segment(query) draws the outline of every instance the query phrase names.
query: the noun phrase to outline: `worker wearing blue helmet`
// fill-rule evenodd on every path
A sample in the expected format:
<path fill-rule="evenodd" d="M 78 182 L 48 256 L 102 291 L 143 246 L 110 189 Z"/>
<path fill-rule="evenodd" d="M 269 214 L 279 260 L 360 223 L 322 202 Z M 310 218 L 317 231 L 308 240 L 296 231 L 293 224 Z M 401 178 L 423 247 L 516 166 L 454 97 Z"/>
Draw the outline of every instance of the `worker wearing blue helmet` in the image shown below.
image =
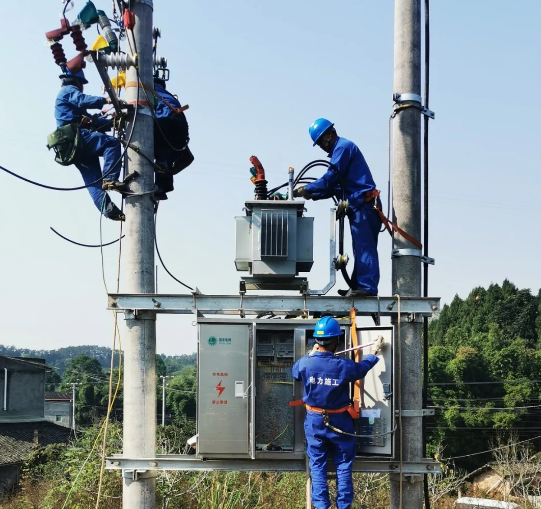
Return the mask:
<path fill-rule="evenodd" d="M 349 384 L 365 377 L 368 372 L 379 360 L 376 355 L 383 345 L 382 337 L 375 343 L 371 354 L 365 356 L 360 363 L 333 355 L 343 333 L 338 322 L 333 317 L 325 316 L 315 324 L 314 338 L 316 343 L 313 350 L 294 364 L 292 371 L 294 379 L 303 383 L 304 387 L 303 401 L 307 410 L 304 425 L 306 447 L 312 482 L 312 503 L 318 509 L 327 509 L 331 506 L 327 481 L 327 462 L 330 454 L 336 469 L 337 491 L 336 505 L 338 509 L 350 508 L 353 500 L 352 464 L 355 458 L 356 448 L 356 437 L 337 433 L 324 424 L 323 411 L 327 413 L 332 426 L 346 433 L 355 434 L 354 418 L 350 415 L 351 403 Z"/>
<path fill-rule="evenodd" d="M 380 275 L 377 245 L 381 225 L 381 221 L 374 207 L 375 200 L 380 200 L 373 195 L 376 186 L 369 168 L 361 151 L 353 142 L 338 136 L 333 123 L 321 117 L 310 126 L 309 131 L 314 146 L 317 145 L 327 153 L 331 164 L 329 170 L 319 179 L 305 186 L 295 189 L 295 195 L 307 199 L 320 200 L 335 197 L 340 201 L 345 197 L 349 204 L 347 213 L 350 221 L 354 259 L 354 266 L 351 278 L 352 285 L 351 292 L 360 295 L 377 295 Z M 338 290 L 339 295 L 346 295 L 349 290 Z"/>
<path fill-rule="evenodd" d="M 83 86 L 88 83 L 82 70 L 73 75 L 69 70 L 60 76 L 62 80 L 62 86 L 57 96 L 55 104 L 55 116 L 58 129 L 69 124 L 74 124 L 78 126 L 82 143 L 81 155 L 73 162 L 80 172 L 86 185 L 95 182 L 87 188 L 95 205 L 107 218 L 117 221 L 124 221 L 124 215 L 111 200 L 106 191 L 111 190 L 122 191 L 125 185 L 118 181 L 121 169 L 121 148 L 119 140 L 102 132 L 111 129 L 113 121 L 97 115 L 91 116 L 86 109 L 100 109 L 106 104 L 110 104 L 110 99 L 102 97 L 83 94 Z M 103 157 L 104 161 L 103 175 L 98 157 Z"/>

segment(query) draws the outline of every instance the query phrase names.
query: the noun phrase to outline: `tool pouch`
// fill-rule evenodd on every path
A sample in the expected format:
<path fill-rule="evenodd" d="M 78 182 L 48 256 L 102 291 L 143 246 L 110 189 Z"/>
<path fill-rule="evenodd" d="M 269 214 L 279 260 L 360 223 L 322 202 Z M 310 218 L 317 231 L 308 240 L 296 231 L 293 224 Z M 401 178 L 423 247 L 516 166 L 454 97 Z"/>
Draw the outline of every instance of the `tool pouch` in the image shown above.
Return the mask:
<path fill-rule="evenodd" d="M 80 134 L 80 130 L 78 126 L 74 124 L 69 124 L 59 128 L 47 137 L 47 147 L 50 151 L 51 147 L 55 152 L 55 160 L 59 165 L 67 166 L 78 162 L 80 158 L 83 146 L 82 140 Z"/>

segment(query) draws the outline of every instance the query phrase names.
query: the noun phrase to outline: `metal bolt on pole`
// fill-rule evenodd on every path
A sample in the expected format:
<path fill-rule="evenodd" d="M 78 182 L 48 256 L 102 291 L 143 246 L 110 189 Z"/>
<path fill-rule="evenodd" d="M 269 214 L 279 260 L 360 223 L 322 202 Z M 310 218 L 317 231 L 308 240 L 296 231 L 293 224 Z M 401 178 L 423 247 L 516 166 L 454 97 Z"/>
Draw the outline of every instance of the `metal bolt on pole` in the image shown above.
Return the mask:
<path fill-rule="evenodd" d="M 124 388 L 123 455 L 130 458 L 153 458 L 156 452 L 156 315 L 153 311 L 126 314 Z M 133 294 L 154 293 L 154 205 L 150 193 L 154 188 L 154 174 L 152 165 L 131 148 L 128 152 L 128 174 L 136 171 L 140 174 L 129 185 L 130 192 L 136 195 L 125 197 L 126 231 L 124 261 L 126 292 Z M 133 130 L 131 143 L 139 148 L 140 152 L 153 159 L 154 150 L 153 135 L 154 124 L 147 95 L 151 101 L 153 96 L 142 87 L 153 85 L 152 31 L 153 23 L 153 0 L 132 0 L 131 9 L 135 17 L 135 28 L 127 34 L 127 49 L 133 55 L 138 54 L 138 67 L 130 67 L 127 72 L 127 102 L 137 105 L 136 119 L 128 128 Z M 148 471 L 134 472 L 131 477 L 126 470 L 123 476 L 123 507 L 127 509 L 156 509 L 156 486 L 154 472 Z"/>
<path fill-rule="evenodd" d="M 419 109 L 414 107 L 401 110 L 393 120 L 393 203 L 394 219 L 398 226 L 417 239 L 421 239 L 421 115 Z M 421 0 L 395 0 L 394 43 L 394 76 L 393 93 L 421 95 Z M 400 364 L 401 378 L 398 382 L 400 394 L 400 406 L 402 410 L 419 410 L 420 416 L 422 407 L 422 368 L 421 335 L 422 323 L 401 321 L 400 328 L 400 347 L 396 349 L 396 365 Z M 415 297 L 421 296 L 421 259 L 415 256 L 400 256 L 392 259 L 392 278 L 393 294 Z M 406 479 L 395 473 L 391 478 L 391 509 L 418 509 L 423 507 L 423 491 L 422 476 L 411 476 Z M 413 462 L 422 460 L 422 417 L 405 417 L 401 419 L 400 431 L 396 434 L 397 451 L 403 462 Z M 415 247 L 396 232 L 393 243 L 393 249 L 410 249 Z"/>

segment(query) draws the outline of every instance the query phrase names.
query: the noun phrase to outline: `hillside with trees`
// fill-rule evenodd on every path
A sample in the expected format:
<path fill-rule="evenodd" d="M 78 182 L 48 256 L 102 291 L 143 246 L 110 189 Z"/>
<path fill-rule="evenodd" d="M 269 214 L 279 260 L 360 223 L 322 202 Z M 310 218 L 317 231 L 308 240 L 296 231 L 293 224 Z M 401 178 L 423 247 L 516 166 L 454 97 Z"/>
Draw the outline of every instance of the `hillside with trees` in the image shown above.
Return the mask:
<path fill-rule="evenodd" d="M 111 348 L 92 345 L 73 346 L 61 348 L 53 350 L 36 350 L 20 348 L 13 346 L 0 345 L 0 355 L 5 355 L 17 357 L 29 357 L 45 359 L 46 364 L 54 368 L 62 375 L 68 366 L 69 361 L 77 356 L 84 355 L 96 359 L 103 369 L 110 369 Z M 195 365 L 196 361 L 196 353 L 173 356 L 169 356 L 162 354 L 158 355 L 163 361 L 167 370 L 167 374 L 174 374 L 181 371 L 184 367 Z M 118 357 L 115 355 L 114 367 L 118 367 Z"/>
<path fill-rule="evenodd" d="M 456 296 L 450 305 L 444 305 L 439 317 L 431 322 L 429 329 L 429 406 L 436 407 L 436 416 L 428 425 L 432 453 L 439 446 L 444 448 L 444 457 L 453 457 L 488 450 L 495 441 L 512 434 L 521 441 L 540 437 L 541 349 L 540 341 L 541 331 L 540 302 L 541 294 L 533 295 L 529 289 L 519 289 L 507 280 L 500 286 L 495 283 L 486 289 L 477 287 L 463 300 Z M 471 467 L 485 463 L 489 455 L 478 454 L 464 458 L 457 458 L 458 463 Z M 532 440 L 535 445 L 540 441 Z"/>

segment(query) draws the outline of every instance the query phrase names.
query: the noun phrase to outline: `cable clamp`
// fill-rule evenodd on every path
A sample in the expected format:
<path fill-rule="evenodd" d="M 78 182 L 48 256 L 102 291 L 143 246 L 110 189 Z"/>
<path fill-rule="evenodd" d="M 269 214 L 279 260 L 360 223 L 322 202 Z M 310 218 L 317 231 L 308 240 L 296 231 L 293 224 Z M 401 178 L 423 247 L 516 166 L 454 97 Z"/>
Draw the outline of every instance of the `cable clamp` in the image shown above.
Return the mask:
<path fill-rule="evenodd" d="M 422 105 L 422 99 L 419 94 L 411 93 L 393 93 L 393 101 L 398 104 L 401 104 L 405 102 L 414 102 L 418 103 L 418 107 L 422 114 L 432 119 L 436 118 L 435 117 L 435 113 Z"/>
<path fill-rule="evenodd" d="M 157 477 L 157 471 L 153 471 L 134 469 L 123 469 L 122 474 L 123 478 L 132 480 L 133 481 L 137 481 L 141 479 L 149 478 L 153 478 Z"/>
<path fill-rule="evenodd" d="M 435 259 L 423 255 L 421 249 L 406 248 L 408 249 L 392 249 L 391 254 L 391 258 L 396 258 L 406 256 L 411 256 L 420 258 L 422 263 L 433 265 L 435 264 Z"/>
<path fill-rule="evenodd" d="M 432 408 L 427 408 L 429 409 L 407 410 L 395 410 L 395 416 L 408 417 L 417 417 L 432 416 L 435 414 L 435 410 Z"/>

